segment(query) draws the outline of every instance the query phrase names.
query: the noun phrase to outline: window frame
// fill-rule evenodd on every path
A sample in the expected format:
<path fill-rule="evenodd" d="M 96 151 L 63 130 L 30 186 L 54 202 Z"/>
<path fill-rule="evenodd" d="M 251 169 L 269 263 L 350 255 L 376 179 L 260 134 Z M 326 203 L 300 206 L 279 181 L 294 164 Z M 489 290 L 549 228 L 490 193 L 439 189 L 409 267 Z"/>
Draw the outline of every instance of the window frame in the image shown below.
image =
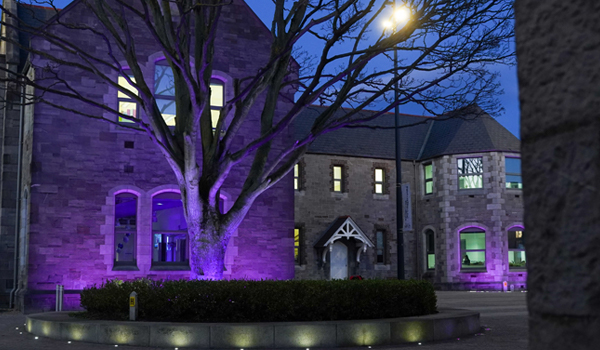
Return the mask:
<path fill-rule="evenodd" d="M 487 271 L 487 232 L 485 229 L 478 227 L 468 227 L 463 229 L 459 230 L 459 245 L 460 253 L 459 257 L 460 261 L 460 272 L 483 271 Z M 466 241 L 464 249 L 462 243 L 463 239 L 463 235 L 473 235 L 475 234 L 483 234 L 484 239 L 483 243 L 484 247 L 483 249 L 466 249 Z M 483 252 L 484 261 L 482 265 L 472 265 L 475 267 L 465 267 L 464 263 L 466 255 L 471 252 L 475 252 L 479 253 Z"/>
<path fill-rule="evenodd" d="M 457 159 L 457 165 L 458 187 L 459 190 L 476 190 L 483 189 L 483 175 L 484 171 L 483 156 L 476 156 L 474 157 L 462 157 Z M 481 163 L 481 167 L 480 172 L 468 172 L 469 168 L 466 173 L 461 173 L 461 168 L 460 164 L 466 160 L 473 160 L 475 159 L 479 159 Z M 461 187 L 461 178 L 474 177 L 476 176 L 479 177 L 479 182 L 481 185 L 481 187 Z M 463 172 L 465 167 L 463 165 Z"/>
<path fill-rule="evenodd" d="M 375 234 L 375 265 L 385 265 L 387 256 L 386 255 L 387 246 L 386 241 L 386 231 L 383 229 L 376 229 Z M 379 244 L 381 241 L 381 248 L 379 248 Z M 381 261 L 379 260 L 381 256 Z"/>
<path fill-rule="evenodd" d="M 431 271 L 435 270 L 436 257 L 435 254 L 435 232 L 431 229 L 427 229 L 424 234 L 425 234 L 425 251 L 426 265 L 426 269 L 427 271 Z M 430 267 L 430 261 L 429 259 L 431 255 L 433 258 L 433 267 Z"/>
<path fill-rule="evenodd" d="M 424 195 L 428 195 L 433 194 L 433 164 L 434 163 L 431 162 L 423 164 L 423 173 L 424 185 L 423 189 L 424 191 Z M 431 167 L 431 176 L 429 179 L 427 176 L 427 167 Z M 431 191 L 427 192 L 427 186 L 430 182 L 431 186 Z"/>
<path fill-rule="evenodd" d="M 138 270 L 137 265 L 137 251 L 138 249 L 137 244 L 138 234 L 137 230 L 139 219 L 139 213 L 140 197 L 136 193 L 128 192 L 119 192 L 114 195 L 114 207 L 113 211 L 114 215 L 113 232 L 113 270 Z M 124 197 L 126 196 L 130 196 L 134 198 L 135 202 L 135 208 L 134 223 L 133 227 L 129 227 L 129 223 L 124 228 L 117 225 L 119 219 L 117 216 L 117 201 L 119 197 Z M 123 234 L 127 234 L 131 234 L 129 239 L 126 243 L 131 239 L 133 260 L 127 261 L 118 261 L 117 252 L 118 254 L 117 247 L 122 250 L 122 247 L 118 247 L 118 242 L 117 237 Z"/>
<path fill-rule="evenodd" d="M 345 191 L 344 180 L 345 180 L 344 173 L 344 165 L 340 164 L 333 164 L 332 167 L 332 192 L 337 193 L 344 193 Z M 340 168 L 340 177 L 336 179 L 336 168 Z M 336 183 L 339 183 L 339 190 L 336 190 Z"/>
<path fill-rule="evenodd" d="M 150 225 L 151 229 L 151 266 L 150 270 L 190 270 L 189 260 L 190 258 L 190 242 L 188 234 L 187 225 L 185 230 L 163 230 L 165 229 L 155 230 L 153 226 L 154 208 L 154 202 L 158 196 L 169 194 L 178 194 L 181 201 L 181 193 L 174 191 L 166 191 L 164 192 L 155 193 L 150 199 L 151 221 Z M 186 257 L 185 261 L 177 261 L 173 262 L 167 261 L 154 261 L 154 253 L 155 235 L 167 235 L 172 236 L 181 235 L 185 235 L 185 253 Z M 182 202 L 181 210 L 183 210 L 183 204 Z"/>
<path fill-rule="evenodd" d="M 507 230 L 507 245 L 508 249 L 507 260 L 509 270 L 525 270 L 527 267 L 526 260 L 526 253 L 525 249 L 526 243 L 526 238 L 525 231 L 524 227 L 518 226 L 513 226 Z M 513 257 L 515 252 L 523 253 L 524 261 L 524 265 L 520 266 L 511 266 L 510 255 L 511 252 L 513 252 Z M 510 239 L 510 233 L 514 231 L 516 236 L 516 232 L 521 232 L 521 237 L 516 237 L 515 238 L 515 244 L 518 238 L 522 238 L 522 248 L 511 248 L 510 245 L 511 240 Z"/>
<path fill-rule="evenodd" d="M 296 191 L 300 191 L 301 189 L 301 167 L 299 163 L 297 163 L 294 165 L 293 174 L 293 180 L 294 184 L 293 184 L 295 192 Z"/>
<path fill-rule="evenodd" d="M 512 156 L 505 156 L 505 188 L 511 190 L 522 190 L 522 172 L 516 173 L 509 173 L 508 170 L 507 160 L 509 159 L 518 160 L 519 162 L 519 169 L 521 169 L 521 159 L 520 157 Z M 520 181 L 519 180 L 518 185 L 521 187 L 509 187 L 509 184 L 511 184 L 514 182 L 508 182 L 508 177 L 510 176 L 518 176 Z"/>
<path fill-rule="evenodd" d="M 376 167 L 375 166 L 373 175 L 374 185 L 373 190 L 375 195 L 376 194 L 381 195 L 385 194 L 385 179 L 386 173 L 385 168 L 381 167 Z M 381 179 L 379 182 L 377 179 L 377 172 L 381 170 Z M 378 187 L 379 186 L 380 186 L 380 190 L 379 192 L 377 191 Z"/>
<path fill-rule="evenodd" d="M 211 95 L 209 104 L 211 113 L 211 125 L 214 134 L 219 119 L 220 113 L 225 103 L 226 88 L 224 81 L 213 76 L 210 81 Z M 157 93 L 158 86 L 157 85 L 157 67 L 166 67 L 171 70 L 171 68 L 165 59 L 160 59 L 154 65 L 154 78 L 153 95 L 160 110 L 159 100 L 171 101 L 171 103 L 175 103 L 175 95 L 174 86 L 172 95 L 170 94 L 161 94 Z M 212 89 L 214 85 L 220 85 L 222 93 L 220 97 L 221 105 L 213 105 L 214 98 Z M 176 111 L 173 120 L 173 125 L 167 124 L 168 127 L 174 127 L 176 124 Z M 214 114 L 212 113 L 216 111 L 219 113 Z"/>
<path fill-rule="evenodd" d="M 294 229 L 294 255 L 295 265 L 297 266 L 301 266 L 303 261 L 303 255 L 302 242 L 304 234 L 303 233 L 303 227 L 297 226 Z"/>
<path fill-rule="evenodd" d="M 135 105 L 135 115 L 130 117 L 132 117 L 139 120 L 140 116 L 139 103 L 135 100 L 118 89 L 117 92 L 117 110 L 119 113 L 126 114 L 121 112 L 121 103 L 130 103 Z M 123 74 L 119 74 L 117 78 L 117 83 L 122 89 L 128 90 L 138 96 L 139 96 L 139 91 L 135 91 L 135 87 L 129 83 Z M 116 119 L 120 123 L 130 124 L 135 122 L 122 118 L 119 114 Z M 125 74 L 133 81 L 131 82 L 135 83 L 135 78 L 126 69 Z M 124 85 L 123 86 L 119 80 L 123 79 L 125 83 L 131 87 L 131 89 Z"/>

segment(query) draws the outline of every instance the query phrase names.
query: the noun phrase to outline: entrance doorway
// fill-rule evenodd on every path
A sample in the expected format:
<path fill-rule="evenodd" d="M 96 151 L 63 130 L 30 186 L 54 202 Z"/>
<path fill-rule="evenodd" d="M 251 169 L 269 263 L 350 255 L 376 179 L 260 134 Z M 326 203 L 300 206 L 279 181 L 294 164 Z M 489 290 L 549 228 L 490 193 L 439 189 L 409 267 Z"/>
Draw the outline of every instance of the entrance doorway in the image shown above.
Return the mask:
<path fill-rule="evenodd" d="M 331 253 L 331 257 L 330 261 L 331 267 L 330 279 L 348 279 L 348 247 L 343 243 L 337 240 L 333 245 Z"/>

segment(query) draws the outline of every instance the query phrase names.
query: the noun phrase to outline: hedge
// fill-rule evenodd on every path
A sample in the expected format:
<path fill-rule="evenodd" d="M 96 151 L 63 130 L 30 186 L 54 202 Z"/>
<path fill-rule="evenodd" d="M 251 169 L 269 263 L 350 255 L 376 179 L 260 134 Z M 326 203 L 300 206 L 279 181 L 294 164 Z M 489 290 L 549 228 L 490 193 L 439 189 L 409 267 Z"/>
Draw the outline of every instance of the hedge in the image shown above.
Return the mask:
<path fill-rule="evenodd" d="M 131 291 L 138 293 L 139 319 L 149 321 L 192 322 L 257 322 L 280 321 L 313 321 L 392 318 L 430 314 L 436 312 L 436 297 L 433 286 L 425 281 L 372 280 L 354 281 L 343 280 L 325 281 L 304 280 L 300 281 L 255 281 L 241 280 L 219 281 L 189 281 L 185 280 L 171 281 L 136 280 L 131 282 L 110 281 L 99 287 L 86 288 L 81 295 L 81 306 L 87 310 L 81 316 L 94 319 L 123 320 L 128 319 L 129 311 L 128 299 Z"/>

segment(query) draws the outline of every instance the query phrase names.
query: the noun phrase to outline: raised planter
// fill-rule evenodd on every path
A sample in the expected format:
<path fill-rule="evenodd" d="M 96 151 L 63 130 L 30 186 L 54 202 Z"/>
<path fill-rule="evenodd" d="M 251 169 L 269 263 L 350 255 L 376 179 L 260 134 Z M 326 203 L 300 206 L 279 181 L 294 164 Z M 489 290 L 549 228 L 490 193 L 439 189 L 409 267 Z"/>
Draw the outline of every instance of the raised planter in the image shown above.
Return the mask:
<path fill-rule="evenodd" d="M 393 345 L 406 343 L 438 341 L 476 333 L 480 330 L 479 313 L 467 310 L 451 309 L 440 309 L 438 314 L 415 317 L 373 320 L 304 322 L 227 323 L 177 323 L 155 322 L 126 322 L 87 320 L 69 317 L 67 312 L 56 312 L 27 315 L 27 331 L 35 335 L 57 339 L 108 344 L 122 344 L 142 346 L 171 347 L 216 348 L 289 348 L 360 346 L 377 345 Z"/>

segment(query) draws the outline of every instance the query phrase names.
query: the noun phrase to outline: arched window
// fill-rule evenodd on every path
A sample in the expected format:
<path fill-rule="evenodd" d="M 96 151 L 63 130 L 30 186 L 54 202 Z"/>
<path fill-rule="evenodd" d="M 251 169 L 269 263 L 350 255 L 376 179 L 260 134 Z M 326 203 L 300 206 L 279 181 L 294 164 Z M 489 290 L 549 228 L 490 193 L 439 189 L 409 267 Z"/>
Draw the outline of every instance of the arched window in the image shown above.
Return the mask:
<path fill-rule="evenodd" d="M 152 200 L 152 234 L 153 238 L 152 267 L 164 266 L 166 267 L 183 266 L 189 266 L 188 238 L 187 225 L 184 215 L 180 193 L 166 192 L 154 196 Z"/>
<path fill-rule="evenodd" d="M 508 232 L 508 246 L 509 250 L 508 255 L 509 269 L 522 269 L 526 268 L 525 245 L 525 230 L 521 227 L 512 227 Z"/>
<path fill-rule="evenodd" d="M 434 232 L 431 230 L 427 230 L 425 233 L 425 246 L 427 261 L 427 269 L 430 270 L 434 270 L 435 268 L 435 241 Z"/>
<path fill-rule="evenodd" d="M 114 266 L 136 266 L 136 242 L 137 220 L 137 195 L 130 193 L 120 193 L 115 196 L 115 215 L 114 238 Z"/>
<path fill-rule="evenodd" d="M 175 126 L 176 122 L 175 120 L 176 114 L 175 93 L 174 76 L 171 67 L 167 65 L 167 61 L 163 60 L 156 63 L 155 67 L 154 84 L 154 93 L 158 107 L 162 114 L 165 121 L 168 126 Z M 215 129 L 218 121 L 220 111 L 224 104 L 224 84 L 220 80 L 212 79 L 210 84 L 211 94 L 210 104 L 211 108 L 211 119 L 213 130 Z"/>
<path fill-rule="evenodd" d="M 477 269 L 484 270 L 486 267 L 485 254 L 486 256 L 486 241 L 485 232 L 483 229 L 475 227 L 471 227 L 460 231 L 461 266 L 461 269 L 466 270 L 473 270 Z"/>

